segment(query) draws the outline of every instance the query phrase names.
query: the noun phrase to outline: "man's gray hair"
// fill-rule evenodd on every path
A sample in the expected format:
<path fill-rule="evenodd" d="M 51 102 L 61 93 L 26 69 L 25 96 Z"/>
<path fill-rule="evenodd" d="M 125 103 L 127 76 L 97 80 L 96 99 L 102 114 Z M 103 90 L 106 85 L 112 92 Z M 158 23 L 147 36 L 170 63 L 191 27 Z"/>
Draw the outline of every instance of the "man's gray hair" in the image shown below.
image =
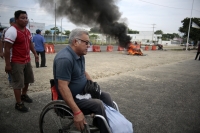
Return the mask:
<path fill-rule="evenodd" d="M 89 35 L 88 31 L 84 29 L 80 29 L 79 28 L 72 30 L 69 36 L 69 44 L 72 44 L 73 39 L 78 38 L 83 34 Z"/>

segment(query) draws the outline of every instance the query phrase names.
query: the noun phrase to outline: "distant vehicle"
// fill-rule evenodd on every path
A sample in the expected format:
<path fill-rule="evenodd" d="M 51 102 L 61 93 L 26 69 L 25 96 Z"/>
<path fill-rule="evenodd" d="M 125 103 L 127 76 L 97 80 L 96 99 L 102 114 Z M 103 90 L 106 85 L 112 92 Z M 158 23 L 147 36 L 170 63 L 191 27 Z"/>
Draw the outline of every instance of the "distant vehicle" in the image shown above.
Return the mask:
<path fill-rule="evenodd" d="M 183 44 L 180 45 L 182 46 L 186 46 L 187 43 Z M 188 42 L 188 46 L 193 46 L 193 44 L 189 44 Z"/>

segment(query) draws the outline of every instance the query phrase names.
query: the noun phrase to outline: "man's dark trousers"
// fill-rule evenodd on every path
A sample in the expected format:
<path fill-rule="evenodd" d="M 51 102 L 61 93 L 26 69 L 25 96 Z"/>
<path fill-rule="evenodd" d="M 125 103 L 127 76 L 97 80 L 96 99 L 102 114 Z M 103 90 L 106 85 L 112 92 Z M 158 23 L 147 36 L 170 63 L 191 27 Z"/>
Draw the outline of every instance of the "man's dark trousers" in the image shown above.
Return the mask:
<path fill-rule="evenodd" d="M 107 118 L 104 106 L 102 102 L 103 102 L 111 107 L 113 107 L 114 108 L 112 99 L 111 98 L 109 93 L 103 92 L 102 91 L 100 98 L 101 99 L 84 99 L 80 100 L 74 99 L 76 103 L 83 113 L 86 115 L 93 113 L 100 115 L 102 115 L 107 121 Z M 99 128 L 100 132 L 101 133 L 108 133 L 108 131 L 104 123 L 100 118 L 96 118 L 95 120 L 94 118 L 93 124 Z"/>
<path fill-rule="evenodd" d="M 36 51 L 38 56 L 39 56 L 40 53 L 41 58 L 41 62 L 40 67 L 45 67 L 46 62 L 45 51 L 39 52 L 40 51 Z M 39 65 L 39 62 L 36 62 L 36 66 L 38 69 Z"/>
<path fill-rule="evenodd" d="M 196 60 L 197 59 L 199 54 L 200 54 L 200 52 L 197 52 L 195 59 Z M 199 55 L 199 59 L 200 61 L 200 57 Z"/>

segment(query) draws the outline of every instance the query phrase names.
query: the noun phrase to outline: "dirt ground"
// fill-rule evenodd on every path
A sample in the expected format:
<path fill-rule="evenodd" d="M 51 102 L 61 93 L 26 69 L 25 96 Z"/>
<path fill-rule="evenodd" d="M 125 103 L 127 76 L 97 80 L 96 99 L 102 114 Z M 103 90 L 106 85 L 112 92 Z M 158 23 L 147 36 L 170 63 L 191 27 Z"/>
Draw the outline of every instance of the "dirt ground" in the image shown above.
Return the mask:
<path fill-rule="evenodd" d="M 87 52 L 89 53 L 85 56 L 86 62 L 86 70 L 90 75 L 91 77 L 97 81 L 100 80 L 104 80 L 105 77 L 116 76 L 124 73 L 128 73 L 132 71 L 139 70 L 171 63 L 178 62 L 189 59 L 193 59 L 196 55 L 196 51 L 177 51 L 167 50 L 165 51 L 143 51 L 143 52 L 145 56 L 137 56 L 127 55 L 124 51 L 104 52 Z M 31 57 L 32 61 L 31 61 L 33 68 L 35 80 L 35 82 L 29 86 L 29 93 L 37 92 L 47 90 L 48 92 L 50 87 L 49 80 L 54 77 L 53 76 L 52 68 L 53 64 L 53 60 L 56 54 L 46 54 L 46 62 L 47 67 L 43 68 L 36 68 L 35 65 L 34 61 L 34 57 L 31 53 Z M 4 70 L 5 66 L 5 64 L 4 59 L 0 59 L 0 97 L 1 99 L 11 97 L 13 96 L 13 91 L 11 86 L 10 88 L 8 81 L 7 77 L 8 77 Z"/>

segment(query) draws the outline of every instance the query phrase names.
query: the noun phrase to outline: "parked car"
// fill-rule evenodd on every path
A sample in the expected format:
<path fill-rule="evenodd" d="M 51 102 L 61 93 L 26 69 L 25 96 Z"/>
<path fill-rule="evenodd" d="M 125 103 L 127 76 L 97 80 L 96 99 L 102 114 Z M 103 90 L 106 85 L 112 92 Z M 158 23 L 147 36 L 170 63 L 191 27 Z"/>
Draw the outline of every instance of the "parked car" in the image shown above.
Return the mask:
<path fill-rule="evenodd" d="M 186 46 L 187 43 L 183 43 L 185 44 L 181 44 L 181 46 Z M 193 46 L 193 44 L 188 43 L 188 46 Z"/>

